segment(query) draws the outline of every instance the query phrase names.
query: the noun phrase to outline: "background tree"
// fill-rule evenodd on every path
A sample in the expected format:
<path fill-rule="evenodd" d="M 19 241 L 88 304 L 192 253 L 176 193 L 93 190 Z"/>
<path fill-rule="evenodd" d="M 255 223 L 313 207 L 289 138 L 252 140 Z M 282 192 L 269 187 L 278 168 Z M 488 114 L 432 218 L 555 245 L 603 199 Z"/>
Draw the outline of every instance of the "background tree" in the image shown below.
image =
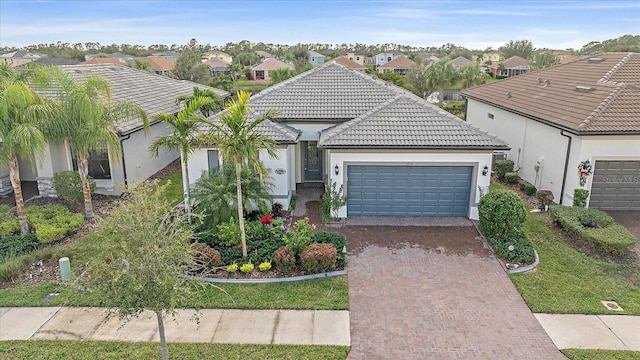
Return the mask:
<path fill-rule="evenodd" d="M 234 82 L 238 80 L 238 76 L 242 73 L 242 70 L 243 66 L 242 65 L 238 63 L 233 62 L 227 66 L 227 70 L 229 74 Z"/>
<path fill-rule="evenodd" d="M 545 51 L 541 52 L 534 53 L 532 60 L 530 62 L 530 70 L 536 70 L 543 69 L 560 63 L 560 61 L 556 55 L 551 51 Z"/>
<path fill-rule="evenodd" d="M 300 44 L 292 49 L 293 59 L 294 66 L 297 73 L 301 73 L 309 69 L 310 65 L 308 61 L 309 59 L 309 54 L 308 47 Z"/>
<path fill-rule="evenodd" d="M 478 63 L 471 63 L 462 67 L 458 70 L 460 78 L 463 80 L 463 88 L 468 88 L 477 85 L 485 83 L 488 76 L 481 68 Z"/>
<path fill-rule="evenodd" d="M 410 67 L 407 75 L 407 79 L 413 89 L 413 93 L 423 98 L 427 98 L 430 93 L 434 91 L 434 89 L 430 88 L 427 79 L 427 73 L 426 69 L 429 63 L 424 61 L 417 61 L 416 64 Z"/>
<path fill-rule="evenodd" d="M 57 71 L 57 79 L 59 85 L 56 99 L 59 104 L 59 108 L 54 121 L 48 122 L 45 128 L 45 132 L 50 139 L 69 142 L 68 143 L 76 157 L 78 170 L 82 184 L 85 210 L 85 218 L 90 221 L 94 219 L 88 174 L 90 152 L 106 147 L 112 161 L 118 162 L 121 154 L 120 136 L 116 129 L 116 125 L 121 122 L 133 118 L 138 118 L 142 121 L 144 129 L 149 130 L 149 124 L 146 113 L 139 105 L 125 101 L 111 102 L 109 83 L 105 78 L 89 74 L 84 82 L 78 82 L 67 72 Z"/>
<path fill-rule="evenodd" d="M 153 70 L 150 64 L 147 63 L 136 59 L 132 65 L 131 68 L 142 70 L 151 73 L 153 72 Z"/>
<path fill-rule="evenodd" d="M 176 100 L 176 105 L 184 104 L 186 108 L 190 103 L 191 103 L 199 98 L 207 98 L 212 100 L 198 109 L 205 117 L 207 117 L 220 111 L 223 109 L 223 101 L 217 94 L 214 90 L 210 89 L 204 89 L 194 86 L 192 95 L 187 95 L 179 96 Z"/>
<path fill-rule="evenodd" d="M 439 61 L 428 65 L 425 70 L 425 75 L 427 83 L 426 87 L 430 89 L 437 89 L 439 92 L 439 106 L 443 108 L 444 91 L 455 84 L 460 78 L 457 70 L 450 61 L 446 59 L 443 59 Z"/>
<path fill-rule="evenodd" d="M 179 57 L 176 62 L 175 68 L 171 75 L 174 78 L 184 80 L 188 80 L 200 83 L 205 84 L 210 80 L 211 76 L 210 68 L 206 64 L 202 63 L 200 55 L 193 50 L 190 49 L 183 52 Z"/>
<path fill-rule="evenodd" d="M 520 40 L 514 41 L 512 40 L 499 48 L 499 51 L 502 52 L 506 59 L 515 56 L 519 56 L 525 59 L 531 59 L 534 50 L 532 42 L 529 40 Z"/>
<path fill-rule="evenodd" d="M 271 85 L 276 84 L 286 80 L 295 76 L 296 75 L 296 71 L 292 69 L 286 68 L 278 68 L 280 69 L 276 69 L 269 72 L 269 75 L 271 79 Z"/>
<path fill-rule="evenodd" d="M 245 51 L 246 52 L 241 52 L 236 55 L 235 55 L 234 59 L 239 65 L 252 67 L 254 65 L 260 63 L 261 59 L 261 57 L 257 54 L 258 53 Z"/>
<path fill-rule="evenodd" d="M 203 124 L 207 123 L 205 118 L 201 111 L 202 108 L 209 106 L 213 103 L 213 99 L 206 97 L 197 97 L 190 100 L 183 109 L 179 111 L 176 115 L 168 113 L 156 114 L 153 118 L 167 124 L 171 129 L 171 133 L 154 138 L 149 148 L 153 156 L 158 156 L 160 149 L 164 149 L 171 150 L 177 148 L 179 149 L 186 183 L 184 190 L 185 204 L 185 209 L 188 215 L 188 221 L 191 221 L 191 210 L 189 167 L 189 160 L 194 150 L 204 144 L 204 139 L 200 134 L 200 129 Z"/>
<path fill-rule="evenodd" d="M 218 74 L 218 75 L 214 77 L 209 81 L 208 86 L 215 88 L 224 90 L 230 92 L 232 91 L 234 81 L 230 75 L 222 74 Z"/>
<path fill-rule="evenodd" d="M 243 215 L 242 166 L 252 166 L 258 174 L 262 184 L 266 183 L 268 171 L 260 160 L 259 155 L 261 151 L 265 151 L 271 158 L 278 158 L 275 141 L 259 131 L 258 126 L 263 122 L 275 117 L 279 114 L 274 110 L 269 110 L 255 118 L 250 118 L 250 110 L 251 106 L 249 102 L 250 94 L 241 90 L 238 95 L 238 101 L 232 100 L 217 121 L 211 123 L 210 142 L 217 146 L 224 161 L 234 162 L 235 168 L 237 206 L 239 223 L 241 230 L 243 257 L 247 257 L 245 224 Z"/>
<path fill-rule="evenodd" d="M 197 298 L 193 293 L 203 290 L 206 285 L 201 281 L 183 279 L 180 275 L 201 271 L 191 254 L 191 232 L 179 222 L 183 221 L 178 217 L 169 217 L 164 224 L 159 223 L 171 208 L 162 195 L 164 187 L 147 186 L 143 185 L 138 187 L 114 209 L 112 216 L 100 222 L 96 230 L 92 235 L 103 250 L 94 254 L 83 275 L 78 280 L 78 291 L 89 292 L 106 300 L 123 320 L 138 316 L 145 310 L 152 311 L 156 316 L 158 326 L 163 359 L 168 359 L 168 354 L 163 315 L 175 315 L 176 308 L 186 300 Z"/>

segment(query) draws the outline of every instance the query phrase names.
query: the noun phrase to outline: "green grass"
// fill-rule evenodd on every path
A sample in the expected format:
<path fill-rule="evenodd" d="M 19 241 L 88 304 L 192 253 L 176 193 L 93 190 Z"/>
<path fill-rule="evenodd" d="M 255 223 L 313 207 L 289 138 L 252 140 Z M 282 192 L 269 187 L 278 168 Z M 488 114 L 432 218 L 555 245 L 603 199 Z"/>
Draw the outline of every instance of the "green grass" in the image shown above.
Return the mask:
<path fill-rule="evenodd" d="M 67 341 L 32 340 L 28 341 L 0 341 L 0 359 L 92 359 L 96 360 L 137 359 L 159 359 L 161 354 L 160 343 L 139 343 L 108 341 Z M 170 358 L 183 360 L 194 359 L 248 360 L 253 359 L 302 359 L 317 360 L 345 359 L 349 351 L 349 347 L 342 346 L 298 345 L 249 345 L 194 343 L 168 343 L 168 349 Z"/>
<path fill-rule="evenodd" d="M 270 86 L 270 82 L 259 82 L 251 80 L 238 80 L 233 84 L 232 93 L 236 93 L 238 91 L 245 91 L 255 93 L 259 92 Z"/>
<path fill-rule="evenodd" d="M 159 182 L 159 185 L 163 185 L 168 184 L 164 191 L 164 199 L 168 201 L 171 204 L 178 204 L 184 200 L 183 190 L 182 173 L 180 169 L 170 175 L 165 179 Z"/>
<path fill-rule="evenodd" d="M 636 360 L 640 359 L 640 352 L 636 351 L 610 350 L 598 350 L 576 349 L 563 349 L 562 353 L 572 360 Z"/>
<path fill-rule="evenodd" d="M 640 314 L 640 271 L 639 266 L 614 264 L 597 260 L 580 253 L 569 246 L 550 229 L 540 215 L 531 213 L 523 229 L 532 242 L 540 257 L 540 264 L 535 272 L 513 275 L 512 280 L 520 293 L 532 311 L 546 313 L 618 314 L 622 313 L 607 310 L 599 301 L 606 300 L 616 301 L 624 310 L 623 314 Z"/>

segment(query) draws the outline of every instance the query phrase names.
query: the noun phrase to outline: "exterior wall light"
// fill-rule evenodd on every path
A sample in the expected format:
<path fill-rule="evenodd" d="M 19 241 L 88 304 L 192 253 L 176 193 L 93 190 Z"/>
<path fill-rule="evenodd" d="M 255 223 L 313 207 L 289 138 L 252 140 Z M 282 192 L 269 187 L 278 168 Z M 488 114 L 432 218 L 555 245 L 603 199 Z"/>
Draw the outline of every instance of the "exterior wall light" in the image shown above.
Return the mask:
<path fill-rule="evenodd" d="M 485 176 L 487 175 L 489 170 L 487 165 L 485 165 L 482 171 L 482 175 Z"/>
<path fill-rule="evenodd" d="M 335 175 L 339 175 L 339 166 L 336 164 L 334 168 Z"/>

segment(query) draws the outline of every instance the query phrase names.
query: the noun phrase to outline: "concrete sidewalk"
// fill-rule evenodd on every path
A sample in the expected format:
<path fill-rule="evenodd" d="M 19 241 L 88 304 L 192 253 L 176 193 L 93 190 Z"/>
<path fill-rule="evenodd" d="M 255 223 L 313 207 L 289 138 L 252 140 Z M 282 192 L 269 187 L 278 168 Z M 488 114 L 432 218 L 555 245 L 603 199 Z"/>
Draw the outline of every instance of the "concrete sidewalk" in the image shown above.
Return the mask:
<path fill-rule="evenodd" d="M 175 319 L 169 316 L 165 318 L 165 329 L 168 342 L 242 343 L 259 344 L 341 345 L 350 346 L 349 311 L 297 310 L 238 310 L 204 309 L 199 312 L 199 321 L 195 322 L 196 311 L 190 309 L 178 310 Z M 145 311 L 138 317 L 126 322 L 121 322 L 115 314 L 108 315 L 105 308 L 45 307 L 0 308 L 0 340 L 58 339 L 73 340 L 113 340 L 142 342 L 147 341 L 159 342 L 157 320 L 154 313 Z"/>
<path fill-rule="evenodd" d="M 585 349 L 603 349 L 640 351 L 640 316 L 618 315 L 591 315 L 569 314 L 537 314 L 535 316 L 558 349 L 574 348 Z"/>

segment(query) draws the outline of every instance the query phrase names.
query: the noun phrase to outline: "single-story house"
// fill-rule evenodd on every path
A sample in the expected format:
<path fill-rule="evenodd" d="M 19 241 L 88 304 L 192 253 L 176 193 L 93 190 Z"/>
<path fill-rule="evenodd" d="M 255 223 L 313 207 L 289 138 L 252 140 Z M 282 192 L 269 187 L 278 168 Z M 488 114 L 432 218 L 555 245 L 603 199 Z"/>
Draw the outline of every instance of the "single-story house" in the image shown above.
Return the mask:
<path fill-rule="evenodd" d="M 457 69 L 459 69 L 465 66 L 473 63 L 473 62 L 465 57 L 461 56 L 458 56 L 458 57 L 452 60 L 451 62 L 453 66 Z"/>
<path fill-rule="evenodd" d="M 363 72 L 366 70 L 366 66 L 360 63 L 351 60 L 346 56 L 342 55 L 332 59 L 330 60 L 336 62 L 353 69 L 356 70 Z"/>
<path fill-rule="evenodd" d="M 217 58 L 215 58 L 202 62 L 205 64 L 211 69 L 211 73 L 212 77 L 215 77 L 221 74 L 225 74 L 227 73 L 229 64 Z"/>
<path fill-rule="evenodd" d="M 207 88 L 197 83 L 174 79 L 119 65 L 108 64 L 82 65 L 59 66 L 62 70 L 67 72 L 79 81 L 83 81 L 90 73 L 106 78 L 110 85 L 112 102 L 124 100 L 138 104 L 145 110 L 151 123 L 150 131 L 146 133 L 143 129 L 141 119 L 125 119 L 116 127 L 121 139 L 122 155 L 121 159 L 113 159 L 106 148 L 92 151 L 89 158 L 89 175 L 95 179 L 97 187 L 96 193 L 111 195 L 120 195 L 121 188 L 146 179 L 160 170 L 179 157 L 178 150 L 160 151 L 158 157 L 153 157 L 147 150 L 153 138 L 167 134 L 171 130 L 163 123 L 154 120 L 150 117 L 158 113 L 177 113 L 180 109 L 175 100 L 179 96 L 192 94 L 194 86 Z M 27 159 L 19 159 L 21 181 L 37 181 L 40 196 L 53 196 L 52 179 L 54 173 L 77 169 L 75 158 L 67 144 L 54 142 L 46 145 L 44 159 L 36 162 L 36 169 L 32 167 Z M 12 192 L 7 169 L 2 169 L 0 173 L 0 193 L 5 194 Z M 222 99 L 227 98 L 230 94 L 224 90 L 213 89 Z"/>
<path fill-rule="evenodd" d="M 402 54 L 393 60 L 386 63 L 378 67 L 378 72 L 382 73 L 389 72 L 393 72 L 397 73 L 401 75 L 407 75 L 409 68 L 415 65 L 415 62 Z"/>
<path fill-rule="evenodd" d="M 226 63 L 229 64 L 232 62 L 233 58 L 232 56 L 228 54 L 218 50 L 215 50 L 207 52 L 203 55 L 203 60 L 208 60 L 217 59 L 221 60 Z"/>
<path fill-rule="evenodd" d="M 291 65 L 283 62 L 274 58 L 267 58 L 259 64 L 251 68 L 252 79 L 258 81 L 271 81 L 271 77 L 269 76 L 269 72 L 274 70 L 284 68 L 291 69 L 295 68 Z"/>
<path fill-rule="evenodd" d="M 127 64 L 127 63 L 118 59 L 109 57 L 94 57 L 90 59 L 80 63 L 80 65 L 84 65 L 103 64 L 125 65 Z"/>
<path fill-rule="evenodd" d="M 281 111 L 276 119 L 262 123 L 260 129 L 277 142 L 279 158 L 273 159 L 262 153 L 261 159 L 269 170 L 273 185 L 272 196 L 286 207 L 297 186 L 321 186 L 330 182 L 343 187 L 349 202 L 339 212 L 340 217 L 363 215 L 426 216 L 459 216 L 477 219 L 477 204 L 482 192 L 488 191 L 493 151 L 510 149 L 506 142 L 465 122 L 401 88 L 372 76 L 331 61 L 266 89 L 250 98 L 252 116 L 258 116 L 269 109 Z M 197 149 L 189 160 L 190 183 L 196 183 L 198 175 L 220 166 L 222 161 L 215 146 Z M 214 121 L 218 115 L 209 118 Z"/>
<path fill-rule="evenodd" d="M 496 77 L 510 77 L 520 75 L 526 73 L 529 69 L 529 64 L 528 60 L 518 56 L 513 56 L 505 60 L 497 63 L 492 63 L 489 67 L 490 75 L 495 78 Z"/>
<path fill-rule="evenodd" d="M 153 57 L 161 57 L 171 61 L 176 61 L 180 57 L 180 53 L 175 51 L 162 51 L 164 52 L 160 52 L 154 53 L 150 56 Z"/>
<path fill-rule="evenodd" d="M 505 155 L 515 163 L 520 176 L 540 189 L 552 191 L 556 202 L 572 206 L 574 189 L 590 190 L 589 207 L 610 210 L 640 210 L 640 53 L 604 53 L 489 84 L 481 85 L 461 92 L 466 99 L 466 118 L 469 123 L 487 130 L 506 140 L 512 148 Z"/>
<path fill-rule="evenodd" d="M 170 75 L 176 67 L 176 62 L 160 57 L 139 57 L 134 59 L 134 63 L 136 60 L 145 63 L 149 64 L 154 73 L 161 75 Z"/>
<path fill-rule="evenodd" d="M 315 66 L 323 64 L 325 61 L 325 55 L 323 55 L 315 51 L 311 50 L 308 53 L 308 61 L 311 65 Z"/>
<path fill-rule="evenodd" d="M 7 52 L 3 52 L 0 56 L 0 62 L 8 64 L 14 67 L 26 64 L 34 61 L 48 56 L 42 54 L 29 52 L 25 50 L 16 50 L 18 51 Z"/>

